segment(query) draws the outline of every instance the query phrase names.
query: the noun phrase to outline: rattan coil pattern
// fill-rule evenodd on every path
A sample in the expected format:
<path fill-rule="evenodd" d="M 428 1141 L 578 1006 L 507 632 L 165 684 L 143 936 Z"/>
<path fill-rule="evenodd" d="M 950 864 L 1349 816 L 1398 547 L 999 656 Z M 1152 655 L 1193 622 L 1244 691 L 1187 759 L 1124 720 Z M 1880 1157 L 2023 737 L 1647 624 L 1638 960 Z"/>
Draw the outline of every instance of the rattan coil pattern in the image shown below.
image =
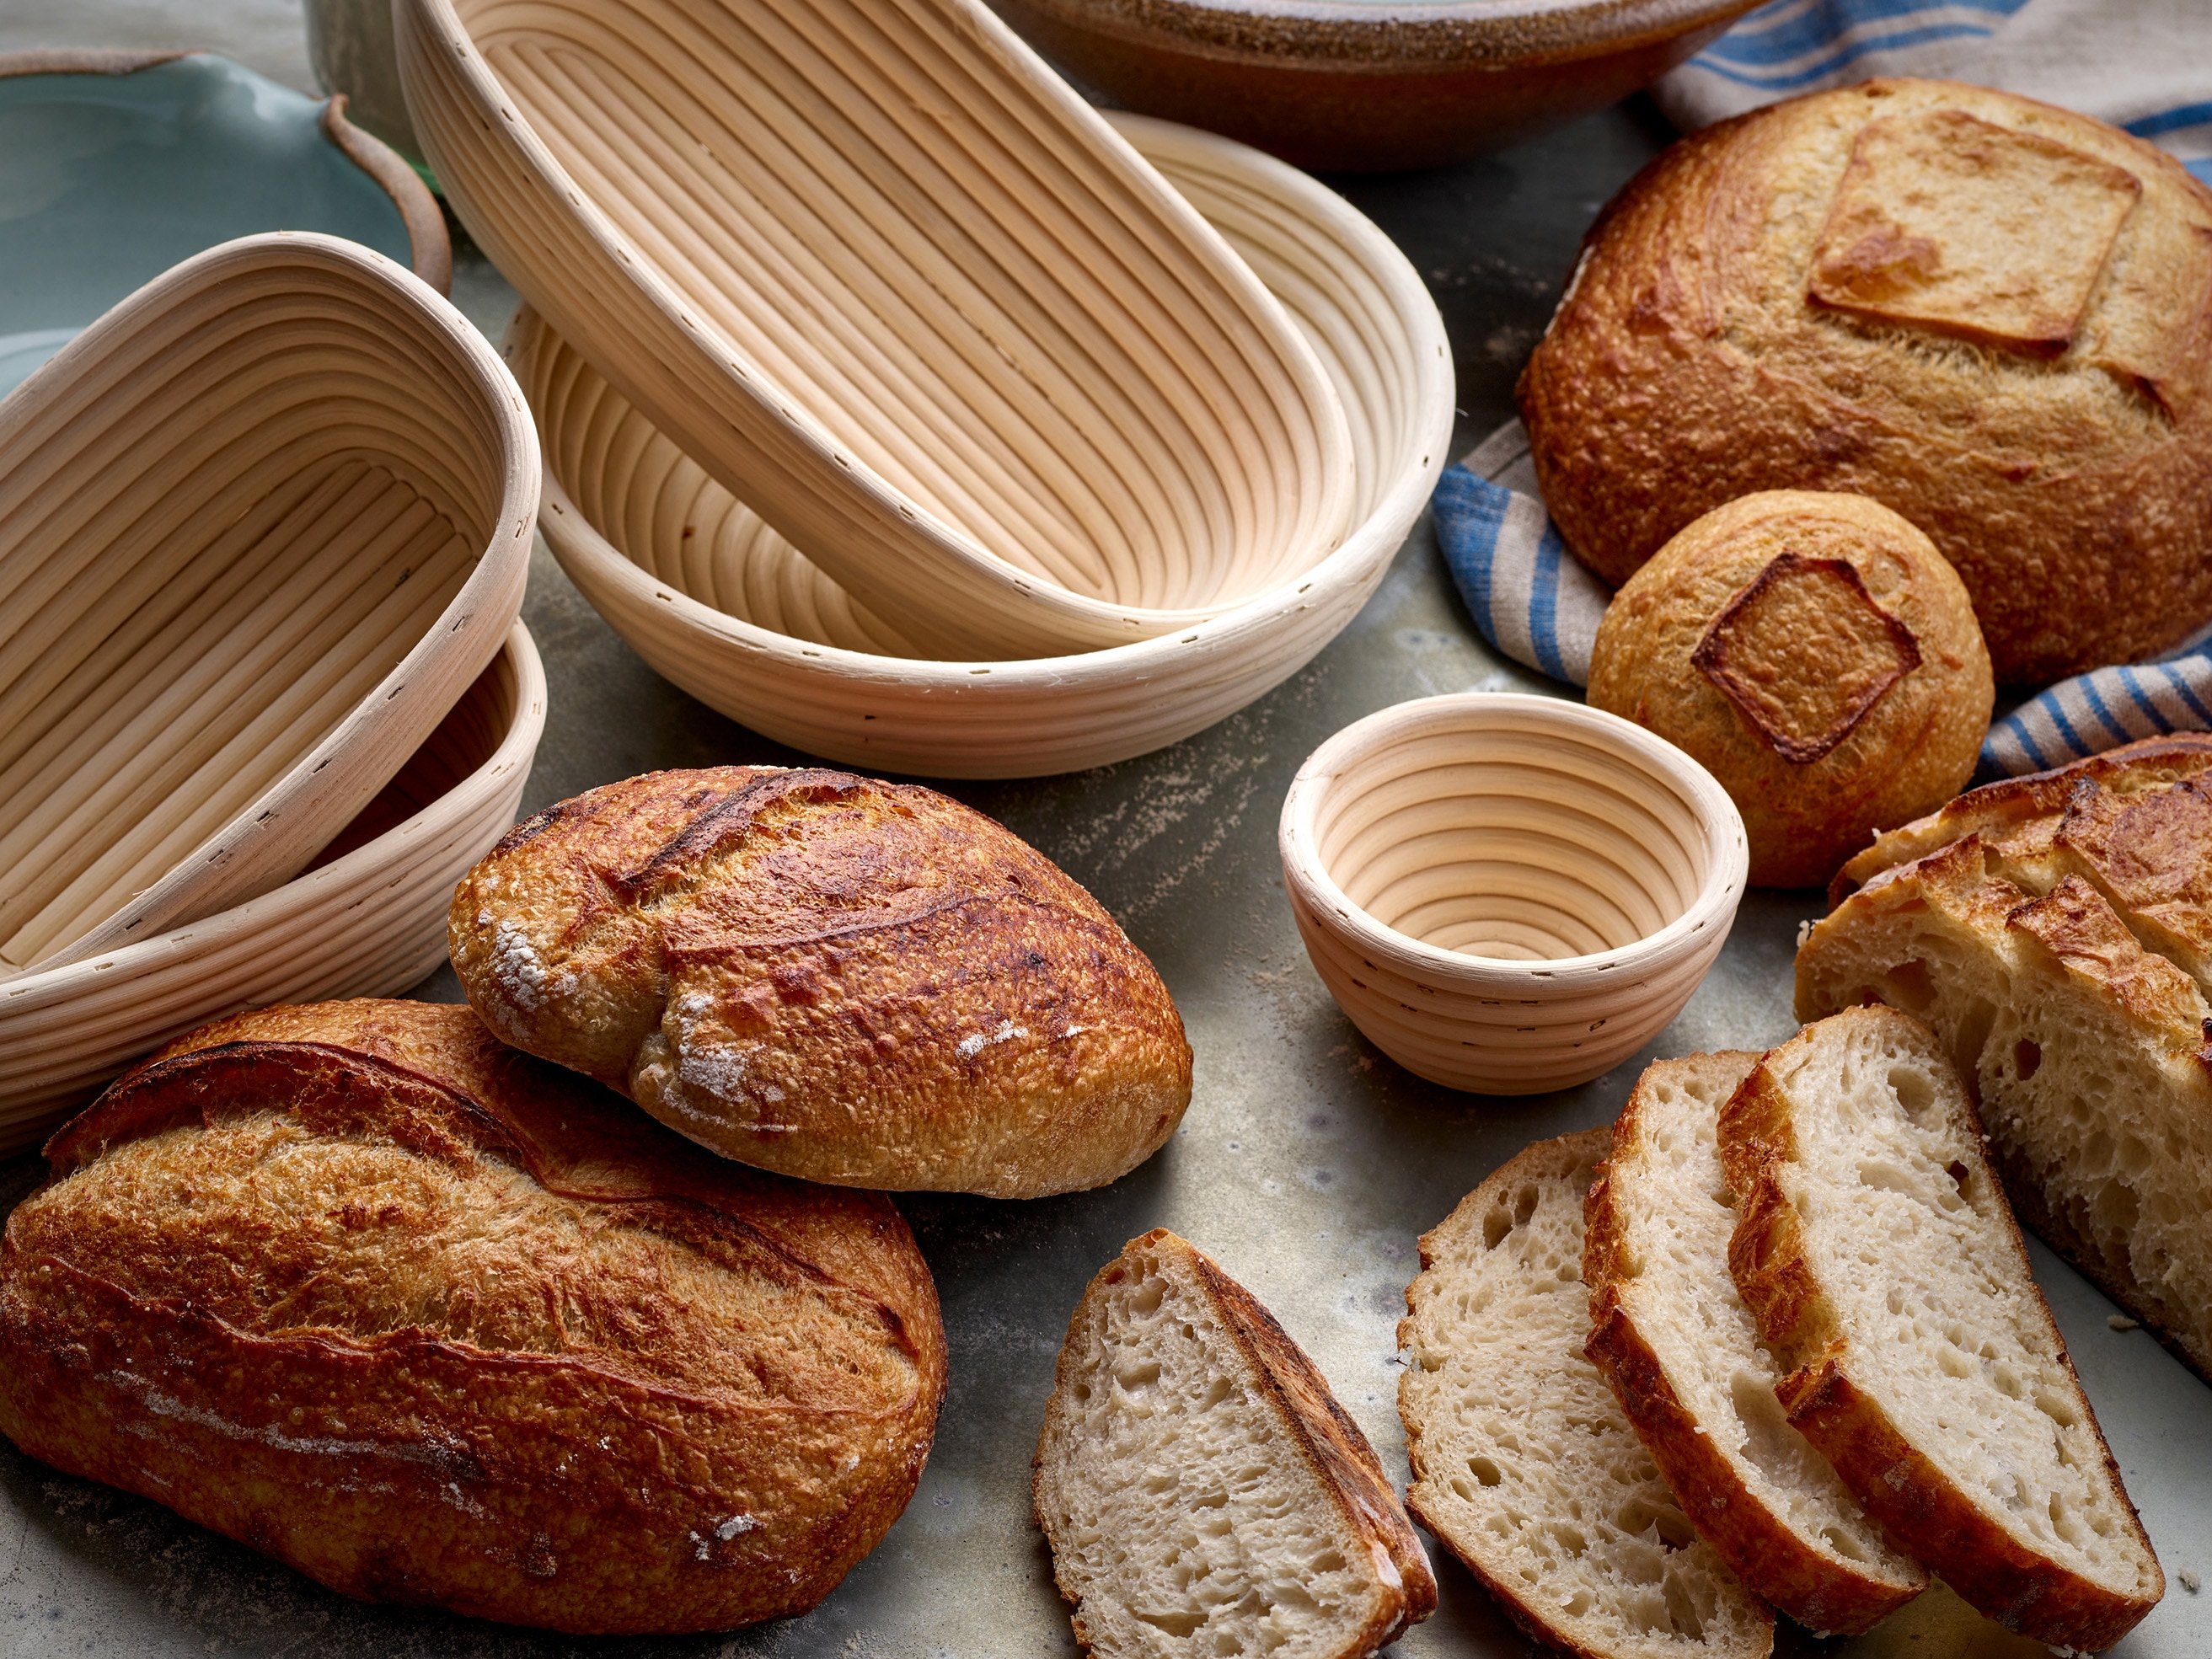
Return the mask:
<path fill-rule="evenodd" d="M 104 951 L 263 893 L 299 872 L 391 777 L 495 652 L 521 600 L 540 477 L 535 432 L 506 368 L 457 310 L 392 260 L 332 237 L 279 234 L 228 242 L 176 266 L 106 313 L 0 404 L 0 975 Z"/>
<path fill-rule="evenodd" d="M 1185 627 L 1272 589 L 1325 557 L 1350 528 L 1354 459 L 1328 376 L 1262 286 L 1195 212 L 976 0 L 400 0 L 396 12 L 402 73 L 418 133 L 458 214 L 534 308 L 656 426 L 859 598 L 925 630 L 936 653 L 1004 657 L 1108 647 Z"/>
<path fill-rule="evenodd" d="M 1302 766 L 1285 803 L 1279 832 L 1285 884 L 1309 956 L 1340 1007 L 1376 1045 L 1416 1074 L 1452 1088 L 1519 1095 L 1577 1085 L 1632 1055 L 1678 1013 L 1724 944 L 1746 884 L 1748 849 L 1739 813 L 1716 781 L 1686 755 L 1627 720 L 1553 697 L 1475 693 L 1419 700 L 1386 709 L 1338 732 Z"/>
<path fill-rule="evenodd" d="M 94 957 L 20 976 L 0 987 L 0 1157 L 27 1148 L 131 1062 L 205 1021 L 252 1006 L 396 994 L 417 984 L 445 962 L 447 910 L 455 884 L 514 823 L 544 720 L 546 685 L 539 657 L 526 629 L 514 623 L 501 649 L 404 765 L 313 868 L 270 892 L 209 918 Z"/>
<path fill-rule="evenodd" d="M 1356 455 L 1355 528 L 1334 554 L 1266 596 L 1178 634 L 1097 652 L 1029 661 L 933 660 L 802 556 L 609 386 L 550 326 L 526 310 L 509 337 L 508 356 L 536 410 L 549 458 L 544 534 L 564 568 L 611 624 L 665 677 L 729 716 L 792 746 L 866 769 L 960 777 L 1024 777 L 1104 764 L 1169 744 L 1224 718 L 1295 672 L 1347 623 L 1378 583 L 1436 482 L 1452 429 L 1454 379 L 1441 319 L 1418 275 L 1376 227 L 1310 178 L 1248 148 L 1169 123 L 1116 115 L 1114 122 L 1220 230 L 1286 303 L 1339 388 Z"/>

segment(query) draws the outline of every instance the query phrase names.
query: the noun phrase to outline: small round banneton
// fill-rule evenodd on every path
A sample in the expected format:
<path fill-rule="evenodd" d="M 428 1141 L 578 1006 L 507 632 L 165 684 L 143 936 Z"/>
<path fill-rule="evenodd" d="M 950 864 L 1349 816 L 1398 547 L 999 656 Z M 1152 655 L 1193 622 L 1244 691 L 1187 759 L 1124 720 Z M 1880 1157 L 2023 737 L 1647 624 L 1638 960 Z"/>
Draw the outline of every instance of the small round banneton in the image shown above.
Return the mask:
<path fill-rule="evenodd" d="M 506 365 L 458 310 L 392 260 L 338 238 L 282 232 L 228 242 L 174 266 L 92 324 L 0 404 L 0 976 L 98 954 L 264 894 L 300 872 L 395 774 L 497 651 L 520 603 L 541 477 L 536 432 Z"/>
<path fill-rule="evenodd" d="M 1162 748 L 1222 720 L 1297 672 L 1351 621 L 1382 578 L 1436 483 L 1454 422 L 1454 374 L 1443 323 L 1418 274 L 1377 228 L 1311 179 L 1247 147 L 1166 123 L 1116 114 L 1114 123 L 1222 232 L 1292 310 L 1339 388 L 1357 456 L 1356 526 L 1339 549 L 1295 580 L 1232 611 L 1164 637 L 1073 656 L 1012 661 L 924 659 L 914 641 L 858 605 L 632 408 L 544 322 L 525 309 L 510 336 L 507 353 L 534 407 L 549 457 L 544 530 L 555 555 L 589 600 L 657 671 L 702 702 L 777 741 L 866 770 L 946 777 L 1026 777 L 1102 765 Z"/>
<path fill-rule="evenodd" d="M 1350 526 L 1353 463 L 1343 413 L 1314 353 L 1256 278 L 1182 198 L 978 0 L 399 0 L 395 13 L 402 76 L 423 147 L 460 218 L 536 309 L 655 425 L 848 589 L 881 611 L 925 620 L 947 648 L 983 657 L 1095 649 L 1182 629 L 1279 586 L 1335 548 Z"/>
<path fill-rule="evenodd" d="M 1746 884 L 1748 852 L 1741 819 L 1718 782 L 1680 750 L 1625 720 L 1562 700 L 1528 695 L 1469 693 L 1414 701 L 1378 712 L 1329 738 L 1300 769 L 1283 807 L 1279 841 L 1292 910 L 1312 962 L 1342 1010 L 1375 1044 L 1414 1073 L 1449 1087 L 1501 1096 L 1577 1086 L 1635 1053 L 1680 1012 L 1724 944 Z"/>
<path fill-rule="evenodd" d="M 252 1006 L 396 994 L 419 983 L 446 961 L 447 909 L 455 884 L 513 824 L 544 720 L 544 672 L 529 633 L 514 623 L 501 651 L 388 784 L 306 872 L 267 894 L 200 921 L 87 960 L 33 972 L 0 985 L 0 1157 L 23 1151 L 137 1060 L 210 1019 Z"/>

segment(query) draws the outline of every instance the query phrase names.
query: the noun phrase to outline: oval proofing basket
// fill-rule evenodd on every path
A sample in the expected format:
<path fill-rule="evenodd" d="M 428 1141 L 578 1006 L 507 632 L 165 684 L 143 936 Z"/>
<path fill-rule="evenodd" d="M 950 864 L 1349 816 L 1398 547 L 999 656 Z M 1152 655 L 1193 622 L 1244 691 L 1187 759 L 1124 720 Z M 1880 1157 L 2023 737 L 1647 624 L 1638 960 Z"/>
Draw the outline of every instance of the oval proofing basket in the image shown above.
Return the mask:
<path fill-rule="evenodd" d="M 1313 353 L 1260 283 L 1175 191 L 976 0 L 398 0 L 399 64 L 420 137 L 457 213 L 535 309 L 650 421 L 849 590 L 884 612 L 915 618 L 939 653 L 1003 657 L 1111 646 L 1185 626 L 1279 586 L 1322 560 L 1347 532 L 1354 483 L 1346 419 Z"/>
<path fill-rule="evenodd" d="M 185 1031 L 231 1012 L 273 1003 L 392 994 L 416 985 L 446 961 L 447 912 L 455 884 L 513 824 L 545 716 L 545 682 L 539 657 L 526 629 L 514 623 L 501 650 L 392 779 L 309 871 L 258 898 L 135 945 L 0 984 L 0 1157 L 24 1150 L 129 1065 Z"/>
<path fill-rule="evenodd" d="M 657 671 L 704 702 L 777 741 L 864 769 L 953 777 L 1024 777 L 1105 764 L 1174 743 L 1241 708 L 1302 667 L 1350 621 L 1381 580 L 1435 484 L 1453 426 L 1454 377 L 1442 321 L 1418 274 L 1375 226 L 1310 178 L 1245 147 L 1164 122 L 1115 115 L 1115 123 L 1216 225 L 1283 300 L 1328 368 L 1348 415 L 1356 463 L 1355 526 L 1340 548 L 1309 573 L 1233 611 L 1165 637 L 1078 655 L 1027 660 L 933 660 L 814 567 L 630 405 L 544 321 L 524 311 L 509 337 L 508 356 L 541 422 L 550 473 L 542 526 L 556 558 L 589 599 Z"/>
<path fill-rule="evenodd" d="M 264 893 L 299 872 L 396 772 L 492 657 L 520 608 L 540 481 L 536 434 L 507 368 L 460 313 L 392 260 L 334 238 L 282 233 L 228 242 L 179 264 L 106 313 L 0 403 L 0 983 L 7 974 L 94 954 Z"/>
<path fill-rule="evenodd" d="M 1301 768 L 1285 800 L 1279 835 L 1287 893 L 1310 959 L 1340 1007 L 1376 1046 L 1416 1074 L 1452 1088 L 1510 1096 L 1576 1086 L 1632 1055 L 1679 1012 L 1723 945 L 1747 881 L 1747 845 L 1739 813 L 1718 783 L 1685 753 L 1632 723 L 1573 702 L 1536 696 L 1475 693 L 1419 700 L 1381 711 L 1332 737 Z"/>

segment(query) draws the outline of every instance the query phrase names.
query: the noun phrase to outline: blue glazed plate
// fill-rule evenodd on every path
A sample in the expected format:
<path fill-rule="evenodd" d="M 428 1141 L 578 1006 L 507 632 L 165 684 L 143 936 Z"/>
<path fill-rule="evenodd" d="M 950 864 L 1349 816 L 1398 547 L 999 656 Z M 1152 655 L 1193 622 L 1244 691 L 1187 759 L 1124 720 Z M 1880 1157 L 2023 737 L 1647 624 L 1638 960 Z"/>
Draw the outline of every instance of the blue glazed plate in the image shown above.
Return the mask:
<path fill-rule="evenodd" d="M 366 245 L 411 268 L 443 292 L 451 267 L 443 222 L 427 188 L 394 153 L 343 120 L 343 102 L 319 103 L 219 56 L 40 52 L 0 58 L 0 395 L 4 395 L 77 331 L 153 277 L 201 250 L 241 235 L 276 229 L 323 231 Z"/>

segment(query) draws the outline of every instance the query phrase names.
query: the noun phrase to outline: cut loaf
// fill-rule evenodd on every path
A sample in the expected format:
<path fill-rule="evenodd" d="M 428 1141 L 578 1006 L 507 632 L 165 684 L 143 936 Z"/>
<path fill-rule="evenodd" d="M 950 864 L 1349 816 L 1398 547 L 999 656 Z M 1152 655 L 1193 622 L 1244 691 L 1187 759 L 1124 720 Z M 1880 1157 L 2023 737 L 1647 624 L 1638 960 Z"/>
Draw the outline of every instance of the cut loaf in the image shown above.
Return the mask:
<path fill-rule="evenodd" d="M 1955 1071 L 1927 1028 L 1890 1008 L 1867 1006 L 1823 1019 L 1763 1058 L 1721 1114 L 1720 1146 L 1742 1214 L 1729 1250 L 1733 1276 L 1786 1374 L 1777 1390 L 1791 1423 L 1822 1451 L 1873 1516 L 1975 1607 L 2014 1631 L 2051 1645 L 2097 1652 L 2118 1641 L 2163 1595 L 2164 1579 L 2032 1273 L 2018 1230 L 1984 1157 L 1979 1123 Z"/>
<path fill-rule="evenodd" d="M 1786 1422 L 1775 1393 L 1776 1368 L 1729 1274 L 1729 1246 L 1738 1217 L 1717 1146 L 1718 1113 L 1759 1057 L 1734 1051 L 1657 1061 L 1645 1070 L 1613 1131 L 1610 1158 L 1586 1198 L 1583 1272 L 1593 1308 L 1588 1352 L 1699 1532 L 1759 1595 L 1815 1632 L 1862 1632 L 1927 1587 L 1925 1570 L 1890 1547 L 1820 1454 Z"/>
<path fill-rule="evenodd" d="M 1391 1641 L 1435 1608 L 1436 1584 L 1424 1551 L 1370 1446 L 1331 1396 L 1324 1379 L 1263 1307 L 1207 1257 L 1173 1233 L 1158 1229 L 1132 1242 L 1091 1283 L 1070 1322 L 1035 1461 L 1035 1510 L 1053 1548 L 1058 1587 L 1074 1607 L 1074 1633 L 1088 1651 L 1103 1656 L 1268 1656 L 1270 1659 L 1358 1659 Z"/>
<path fill-rule="evenodd" d="M 1756 1659 L 1772 1650 L 1772 1616 L 1692 1527 L 1583 1347 L 1590 1325 L 1582 1271 L 1584 1196 L 1609 1141 L 1602 1128 L 1533 1145 L 1491 1176 L 1420 1243 L 1422 1272 L 1407 1291 L 1409 1316 L 1400 1325 L 1401 1407 L 1415 1481 L 1407 1505 L 1500 1600 L 1510 1615 L 1535 1638 L 1588 1659 Z"/>

